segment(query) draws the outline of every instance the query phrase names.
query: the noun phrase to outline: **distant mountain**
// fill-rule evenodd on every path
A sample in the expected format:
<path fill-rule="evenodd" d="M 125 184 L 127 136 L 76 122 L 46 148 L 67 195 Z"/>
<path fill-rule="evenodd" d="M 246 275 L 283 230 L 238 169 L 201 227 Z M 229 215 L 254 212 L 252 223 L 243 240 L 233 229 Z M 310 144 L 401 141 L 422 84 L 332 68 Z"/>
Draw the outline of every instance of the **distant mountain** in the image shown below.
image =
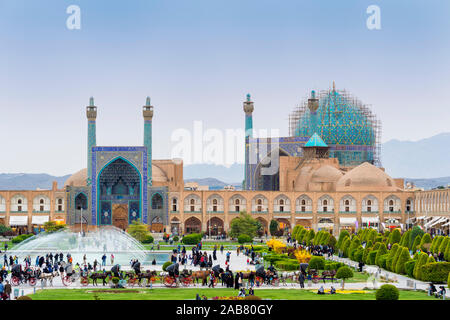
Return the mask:
<path fill-rule="evenodd" d="M 238 182 L 239 183 L 226 183 L 215 178 L 201 178 L 199 179 L 186 179 L 185 182 L 195 182 L 202 186 L 208 186 L 211 190 L 218 189 L 223 189 L 223 187 L 230 185 L 234 186 L 237 190 L 242 188 L 242 183 Z"/>
<path fill-rule="evenodd" d="M 446 187 L 450 184 L 450 177 L 444 177 L 440 178 L 420 179 L 411 179 L 405 178 L 405 182 L 413 182 L 416 187 L 423 188 L 427 190 L 439 187 L 441 186 Z"/>
<path fill-rule="evenodd" d="M 224 166 L 220 165 L 206 164 L 196 164 L 194 165 L 186 165 L 183 170 L 185 180 L 188 179 L 200 179 L 213 177 L 227 184 L 237 183 L 241 184 L 244 178 L 244 164 L 234 164 L 228 168 Z"/>
<path fill-rule="evenodd" d="M 19 173 L 7 174 L 3 173 L 5 174 L 0 174 L 0 190 L 34 190 L 38 188 L 43 189 L 51 189 L 53 180 L 58 182 L 58 188 L 63 188 L 64 182 L 72 175 L 67 175 L 58 177 L 46 174 L 37 174 Z"/>
<path fill-rule="evenodd" d="M 408 141 L 390 140 L 382 145 L 381 156 L 382 164 L 388 174 L 393 177 L 400 177 L 423 178 L 428 179 L 438 177 L 448 177 L 450 174 L 450 133 L 442 133 L 431 137 L 416 141 Z"/>

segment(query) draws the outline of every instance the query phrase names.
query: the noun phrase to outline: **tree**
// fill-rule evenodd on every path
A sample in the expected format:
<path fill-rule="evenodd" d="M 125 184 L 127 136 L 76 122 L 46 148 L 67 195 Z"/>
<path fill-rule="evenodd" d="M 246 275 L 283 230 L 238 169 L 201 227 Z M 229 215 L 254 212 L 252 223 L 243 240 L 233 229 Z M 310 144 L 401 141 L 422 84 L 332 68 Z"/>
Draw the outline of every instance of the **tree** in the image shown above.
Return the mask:
<path fill-rule="evenodd" d="M 342 279 L 342 289 L 344 289 L 345 280 L 353 277 L 353 273 L 351 269 L 347 266 L 342 266 L 337 270 L 336 277 L 338 279 Z"/>
<path fill-rule="evenodd" d="M 341 246 L 341 249 L 344 254 L 344 257 L 348 257 L 348 249 L 350 245 L 351 242 L 349 237 L 345 237 Z"/>
<path fill-rule="evenodd" d="M 439 247 L 436 251 L 436 253 L 440 253 L 441 252 L 445 254 L 447 248 L 450 241 L 448 235 L 447 237 L 443 237 L 442 241 L 440 243 Z M 448 259 L 444 258 L 445 259 L 448 261 Z"/>
<path fill-rule="evenodd" d="M 262 227 L 261 223 L 245 212 L 241 212 L 238 218 L 232 219 L 230 226 L 230 231 L 229 233 L 231 237 L 236 238 L 243 234 L 247 235 L 252 238 L 256 237 L 257 233 Z"/>
<path fill-rule="evenodd" d="M 52 233 L 66 228 L 67 226 L 64 224 L 58 224 L 54 221 L 47 221 L 49 222 L 45 222 L 43 226 L 44 226 L 44 230 L 49 233 Z"/>
<path fill-rule="evenodd" d="M 136 239 L 141 242 L 145 240 L 150 233 L 148 230 L 148 225 L 144 224 L 139 221 L 135 220 L 133 220 L 133 222 L 129 225 L 128 229 L 128 233 L 133 237 Z"/>
<path fill-rule="evenodd" d="M 393 272 L 395 272 L 397 263 L 402 252 L 402 247 L 399 246 L 399 247 L 396 252 L 392 261 L 391 268 L 390 270 Z"/>
<path fill-rule="evenodd" d="M 421 236 L 425 233 L 424 232 L 419 226 L 414 226 L 412 230 L 411 229 L 409 244 L 409 248 L 414 250 L 416 250 L 412 248 L 415 240 L 417 236 L 423 237 Z"/>
<path fill-rule="evenodd" d="M 279 225 L 278 221 L 273 219 L 274 220 L 271 220 L 269 227 L 270 234 L 273 235 L 277 235 L 279 229 Z"/>
<path fill-rule="evenodd" d="M 399 292 L 398 288 L 393 285 L 387 284 L 386 284 L 379 287 L 381 288 L 376 291 L 376 300 L 398 300 L 399 298 Z"/>

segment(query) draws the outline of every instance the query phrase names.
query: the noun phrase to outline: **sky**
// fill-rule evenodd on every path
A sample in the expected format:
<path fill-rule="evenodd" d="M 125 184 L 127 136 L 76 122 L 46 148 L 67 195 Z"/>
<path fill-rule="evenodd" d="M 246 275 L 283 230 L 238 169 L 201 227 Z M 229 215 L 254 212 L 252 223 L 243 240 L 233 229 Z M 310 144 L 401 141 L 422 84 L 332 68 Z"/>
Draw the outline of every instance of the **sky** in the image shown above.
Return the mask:
<path fill-rule="evenodd" d="M 113 1 L 95 0 L 47 1 L 0 0 L 0 129 L 1 143 L 0 172 L 46 173 L 60 175 L 72 173 L 86 166 L 87 125 L 85 107 L 92 95 L 98 108 L 97 127 L 97 145 L 143 145 L 142 109 L 146 96 L 150 96 L 155 112 L 153 120 L 153 158 L 158 159 L 170 158 L 174 143 L 171 139 L 173 132 L 181 128 L 193 131 L 194 121 L 202 121 L 204 129 L 244 129 L 244 116 L 242 105 L 246 94 L 250 93 L 255 104 L 253 119 L 255 129 L 277 129 L 282 136 L 288 135 L 288 115 L 312 89 L 329 89 L 335 80 L 337 89 L 345 89 L 369 105 L 382 122 L 382 140 L 418 140 L 449 131 L 450 102 L 450 2 L 446 0 L 370 0 L 303 0 L 170 0 L 145 0 Z M 381 30 L 368 30 L 366 23 L 370 15 L 366 11 L 371 4 L 380 7 Z M 70 15 L 66 11 L 71 4 L 80 7 L 80 29 L 69 29 L 66 23 Z"/>

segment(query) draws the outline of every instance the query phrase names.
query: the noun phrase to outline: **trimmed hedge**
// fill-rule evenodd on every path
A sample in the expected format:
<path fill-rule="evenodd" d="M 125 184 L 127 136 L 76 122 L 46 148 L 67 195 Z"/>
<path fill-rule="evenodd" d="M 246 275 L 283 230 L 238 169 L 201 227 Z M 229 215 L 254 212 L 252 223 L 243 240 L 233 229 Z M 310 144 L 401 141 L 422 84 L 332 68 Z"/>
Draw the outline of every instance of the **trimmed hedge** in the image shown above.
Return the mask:
<path fill-rule="evenodd" d="M 242 234 L 238 236 L 238 243 L 242 244 L 247 243 L 251 243 L 253 241 L 252 237 L 246 234 Z"/>
<path fill-rule="evenodd" d="M 378 250 L 375 250 L 371 251 L 368 255 L 368 264 L 373 265 L 375 265 L 375 260 Z"/>
<path fill-rule="evenodd" d="M 429 282 L 442 283 L 447 281 L 449 276 L 450 270 L 450 262 L 436 262 L 432 263 L 428 263 L 422 266 L 421 267 L 421 271 L 420 273 L 422 278 L 421 280 Z"/>
<path fill-rule="evenodd" d="M 23 234 L 18 236 L 17 236 L 12 239 L 12 243 L 16 244 L 21 242 L 35 235 L 31 234 Z"/>
<path fill-rule="evenodd" d="M 185 235 L 182 240 L 182 243 L 188 245 L 196 245 L 201 241 L 202 237 L 202 235 L 197 233 L 193 233 L 191 234 Z"/>
<path fill-rule="evenodd" d="M 407 247 L 402 247 L 401 251 L 397 260 L 395 268 L 395 272 L 401 274 L 405 274 L 406 272 L 405 268 L 405 264 L 410 260 L 410 256 L 409 251 Z"/>
<path fill-rule="evenodd" d="M 299 270 L 299 264 L 297 260 L 295 259 L 287 259 L 283 260 L 280 260 L 275 262 L 275 267 L 282 270 L 291 271 Z"/>
<path fill-rule="evenodd" d="M 152 235 L 147 235 L 142 242 L 144 244 L 150 244 L 154 242 L 154 239 Z"/>
<path fill-rule="evenodd" d="M 412 260 L 405 263 L 405 271 L 408 276 L 412 278 L 414 277 L 413 273 L 415 264 L 416 264 L 416 260 Z"/>
<path fill-rule="evenodd" d="M 398 300 L 399 298 L 399 291 L 394 285 L 386 284 L 379 287 L 381 288 L 376 291 L 376 300 Z"/>
<path fill-rule="evenodd" d="M 325 261 L 324 257 L 320 256 L 312 256 L 309 262 L 309 268 L 312 269 L 323 270 L 325 267 Z"/>

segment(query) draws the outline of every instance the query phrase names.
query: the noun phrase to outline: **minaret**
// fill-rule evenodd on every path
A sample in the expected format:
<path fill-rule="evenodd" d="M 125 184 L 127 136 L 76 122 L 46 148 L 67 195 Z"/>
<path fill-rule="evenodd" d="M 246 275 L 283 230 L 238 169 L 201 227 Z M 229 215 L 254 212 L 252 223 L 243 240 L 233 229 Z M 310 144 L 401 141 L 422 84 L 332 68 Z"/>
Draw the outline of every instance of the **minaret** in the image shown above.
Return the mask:
<path fill-rule="evenodd" d="M 87 175 L 87 185 L 91 185 L 92 165 L 92 148 L 96 146 L 96 126 L 97 108 L 94 104 L 94 98 L 90 96 L 89 104 L 86 108 L 86 113 L 88 121 L 88 139 L 87 143 L 88 147 L 87 170 L 88 170 Z"/>
<path fill-rule="evenodd" d="M 147 97 L 145 106 L 143 106 L 144 128 L 144 145 L 147 149 L 147 181 L 148 185 L 152 186 L 152 127 L 153 107 L 150 103 L 150 97 Z"/>
<path fill-rule="evenodd" d="M 250 94 L 247 94 L 246 99 L 246 100 L 243 104 L 243 109 L 245 113 L 245 173 L 244 184 L 243 189 L 246 190 L 249 188 L 248 182 L 250 177 L 247 175 L 248 171 L 249 161 L 249 140 L 253 135 L 253 128 L 252 113 L 254 109 L 254 107 Z"/>

